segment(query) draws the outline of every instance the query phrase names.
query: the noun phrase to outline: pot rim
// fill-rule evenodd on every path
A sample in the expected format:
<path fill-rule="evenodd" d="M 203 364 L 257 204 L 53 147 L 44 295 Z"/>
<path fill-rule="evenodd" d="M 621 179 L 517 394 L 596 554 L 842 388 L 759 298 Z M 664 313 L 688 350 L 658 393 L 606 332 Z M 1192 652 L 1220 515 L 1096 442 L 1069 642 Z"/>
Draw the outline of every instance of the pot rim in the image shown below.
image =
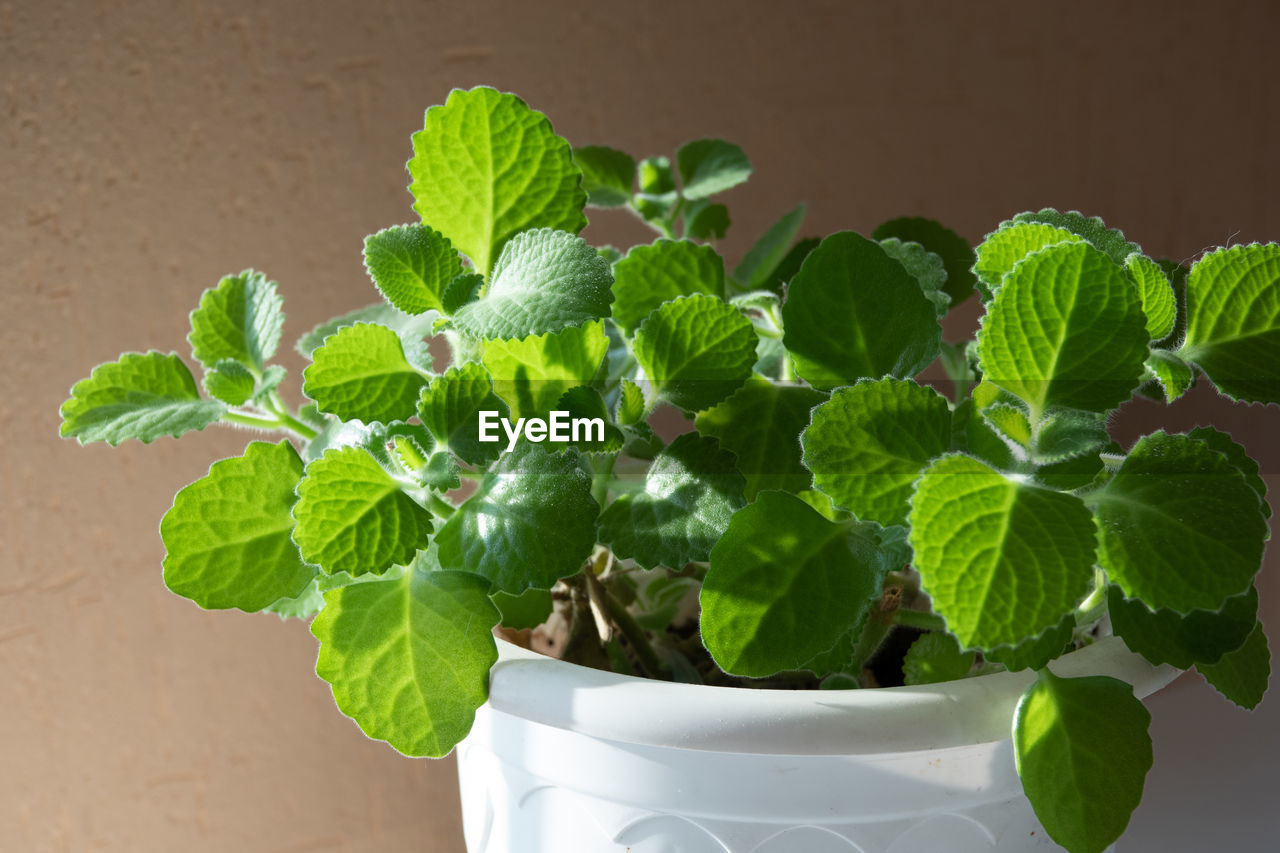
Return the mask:
<path fill-rule="evenodd" d="M 1033 671 L 1000 672 L 938 684 L 858 690 L 773 690 L 672 683 L 594 669 L 537 654 L 496 636 L 500 658 L 490 672 L 490 709 L 529 721 L 606 740 L 630 744 L 735 753 L 785 755 L 861 755 L 963 747 L 1009 739 L 1013 714 L 1023 690 L 1035 679 Z M 1141 699 L 1172 682 L 1182 671 L 1168 665 L 1153 666 L 1112 635 L 1051 662 L 1054 673 L 1066 677 L 1108 675 L 1129 682 Z"/>

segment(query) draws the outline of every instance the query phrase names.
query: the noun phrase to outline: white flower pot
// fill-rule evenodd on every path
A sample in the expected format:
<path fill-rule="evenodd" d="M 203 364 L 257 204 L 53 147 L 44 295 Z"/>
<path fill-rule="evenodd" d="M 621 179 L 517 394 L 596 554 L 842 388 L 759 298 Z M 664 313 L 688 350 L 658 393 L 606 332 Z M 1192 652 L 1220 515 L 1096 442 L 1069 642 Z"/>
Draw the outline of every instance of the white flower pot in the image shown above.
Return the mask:
<path fill-rule="evenodd" d="M 474 729 L 457 750 L 466 843 L 469 853 L 938 853 L 1008 853 L 1058 849 L 1035 818 L 1015 772 L 1010 729 L 1015 706 L 1032 673 L 1001 673 L 939 685 L 844 691 L 784 691 L 713 687 L 651 681 L 594 670 L 540 656 L 499 640 L 500 660 L 491 673 L 491 700 L 478 712 Z M 1118 638 L 1107 638 L 1051 664 L 1058 675 L 1110 674 L 1133 683 L 1140 698 L 1160 689 L 1179 673 L 1170 666 L 1153 667 L 1127 650 Z"/>

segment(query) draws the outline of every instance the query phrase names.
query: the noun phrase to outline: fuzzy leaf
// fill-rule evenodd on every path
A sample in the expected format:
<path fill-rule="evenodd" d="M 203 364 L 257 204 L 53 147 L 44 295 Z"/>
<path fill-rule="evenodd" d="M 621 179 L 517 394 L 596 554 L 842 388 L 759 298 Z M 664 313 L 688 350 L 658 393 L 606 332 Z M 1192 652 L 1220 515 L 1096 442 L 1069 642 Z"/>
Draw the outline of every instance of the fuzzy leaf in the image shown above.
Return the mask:
<path fill-rule="evenodd" d="M 1104 253 L 1117 265 L 1124 266 L 1127 258 L 1136 253 L 1141 253 L 1141 248 L 1137 244 L 1126 240 L 1122 232 L 1117 229 L 1108 228 L 1100 217 L 1087 217 L 1077 211 L 1060 212 L 1052 208 L 1045 208 L 1036 212 L 1024 212 L 1013 217 L 1012 223 L 1032 222 L 1046 224 L 1067 230 L 1079 236 Z"/>
<path fill-rule="evenodd" d="M 582 239 L 566 232 L 547 229 L 538 229 L 519 233 L 507 242 L 494 268 L 488 289 L 482 298 L 459 308 L 452 321 L 462 331 L 477 338 L 510 340 L 556 332 L 610 315 L 612 276 L 608 262 Z"/>
<path fill-rule="evenodd" d="M 778 489 L 797 493 L 811 486 L 812 476 L 801 462 L 801 445 L 797 437 L 809 422 L 811 410 L 826 399 L 825 395 L 813 389 L 797 385 L 780 385 L 758 376 L 754 376 L 722 403 L 697 415 L 696 426 L 699 432 L 718 438 L 722 447 L 736 454 L 738 468 L 746 479 L 745 497 L 750 500 L 763 490 Z"/>
<path fill-rule="evenodd" d="M 464 272 L 451 280 L 445 287 L 441 295 L 442 306 L 445 313 L 454 314 L 462 307 L 477 300 L 484 285 L 484 277 L 478 274 Z"/>
<path fill-rule="evenodd" d="M 202 429 L 220 419 L 225 410 L 223 403 L 215 400 L 202 400 L 190 371 L 177 355 L 151 351 L 145 354 L 125 353 L 119 360 L 98 365 L 87 378 L 76 383 L 60 409 L 62 420 L 59 436 L 74 437 L 82 444 L 103 440 L 112 446 L 131 438 L 147 443 L 165 435 L 176 437 L 188 431 Z"/>
<path fill-rule="evenodd" d="M 646 318 L 636 333 L 633 344 L 635 356 L 651 385 L 653 394 L 687 411 L 698 411 L 716 404 L 732 393 L 750 377 L 755 360 L 756 335 L 751 322 L 732 306 L 711 295 L 692 295 L 663 303 Z"/>
<path fill-rule="evenodd" d="M 790 284 L 783 309 L 784 343 L 794 359 L 798 374 L 816 388 L 827 390 L 865 378 L 879 379 L 887 374 L 899 378 L 910 378 L 927 366 L 939 354 L 941 329 L 932 303 L 904 267 L 877 244 L 849 231 L 831 235 L 809 254 Z"/>
<path fill-rule="evenodd" d="M 461 259 L 447 238 L 433 229 L 423 225 L 412 224 L 388 228 L 366 237 L 364 244 L 365 267 L 377 288 L 389 302 L 399 310 L 412 315 L 420 314 L 429 310 L 444 310 L 442 299 L 445 289 L 463 270 Z"/>
<path fill-rule="evenodd" d="M 255 380 L 249 369 L 241 362 L 224 358 L 205 373 L 202 382 L 206 391 L 213 397 L 231 406 L 241 406 L 254 396 Z"/>
<path fill-rule="evenodd" d="M 1217 663 L 1197 665 L 1197 669 L 1209 684 L 1230 701 L 1246 709 L 1253 710 L 1260 704 L 1267 690 L 1270 672 L 1270 653 L 1261 622 L 1256 622 L 1252 631 L 1241 647 L 1228 653 Z"/>
<path fill-rule="evenodd" d="M 725 534 L 711 551 L 710 566 L 700 594 L 702 640 L 718 665 L 728 673 L 760 678 L 783 670 L 796 669 L 827 650 L 864 620 L 868 604 L 893 562 L 881 546 L 882 529 L 874 523 L 853 521 L 831 522 L 792 494 L 766 490 L 751 504 L 735 513 Z"/>
<path fill-rule="evenodd" d="M 983 300 L 988 303 L 1000 288 L 1006 275 L 1026 256 L 1047 246 L 1062 242 L 1075 242 L 1084 239 L 1065 229 L 1038 223 L 1005 223 L 1003 227 L 992 233 L 977 247 L 974 271 Z"/>
<path fill-rule="evenodd" d="M 676 189 L 674 173 L 669 160 L 665 157 L 649 157 L 641 161 L 638 168 L 639 192 L 633 199 L 633 205 L 641 216 L 650 221 L 667 216 L 678 197 Z"/>
<path fill-rule="evenodd" d="M 933 463 L 919 480 L 910 506 L 910 540 L 924 590 L 930 595 L 934 607 L 965 648 L 991 649 L 1001 645 L 1015 645 L 1057 623 L 1085 596 L 1093 576 L 1095 537 L 1092 515 L 1079 498 L 1008 478 L 972 457 L 951 454 Z"/>
<path fill-rule="evenodd" d="M 489 340 L 483 344 L 482 362 L 492 377 L 494 392 L 508 404 L 512 413 L 519 417 L 545 417 L 564 393 L 572 388 L 590 383 L 600 370 L 609 346 L 609 341 L 601 322 L 597 321 L 549 334 L 508 341 Z"/>
<path fill-rule="evenodd" d="M 1136 289 L 1121 270 L 1101 252 L 1083 241 L 1051 245 L 1024 258 L 1007 277 L 991 304 L 978 338 L 983 377 L 1029 403 L 1033 422 L 1050 406 L 1105 411 L 1127 399 L 1140 382 L 1147 351 L 1146 321 Z"/>
<path fill-rule="evenodd" d="M 713 248 L 684 240 L 678 241 L 660 239 L 651 244 L 633 247 L 615 266 L 613 319 L 625 330 L 631 332 L 654 310 L 663 303 L 680 297 L 695 294 L 705 294 L 724 297 L 724 276 L 723 261 Z"/>
<path fill-rule="evenodd" d="M 643 392 L 639 386 L 629 380 L 625 379 L 621 381 L 615 421 L 620 425 L 629 426 L 638 422 L 643 418 L 645 410 L 645 402 Z"/>
<path fill-rule="evenodd" d="M 292 598 L 302 593 L 317 571 L 303 561 L 290 537 L 294 524 L 290 512 L 296 500 L 294 492 L 304 467 L 295 449 L 285 440 L 275 444 L 257 441 L 249 443 L 243 455 L 215 462 L 207 475 L 179 491 L 160 524 L 160 534 L 165 546 L 164 582 L 172 592 L 190 599 L 206 610 L 236 608 L 250 613 L 262 610 L 282 598 Z"/>
<path fill-rule="evenodd" d="M 1256 492 L 1227 457 L 1196 438 L 1159 432 L 1140 438 L 1106 486 L 1089 496 L 1098 520 L 1099 563 L 1130 598 L 1139 598 L 1152 609 L 1167 608 L 1184 614 L 1199 609 L 1218 611 L 1229 597 L 1246 592 L 1258 570 L 1268 530 Z"/>
<path fill-rule="evenodd" d="M 934 220 L 917 217 L 903 217 L 883 222 L 871 235 L 875 241 L 893 238 L 916 243 L 942 258 L 947 275 L 945 289 L 952 306 L 961 303 L 973 293 L 976 280 L 972 270 L 975 260 L 974 250 L 964 238 Z"/>
<path fill-rule="evenodd" d="M 1156 377 L 1164 394 L 1166 403 L 1171 403 L 1178 399 L 1191 388 L 1195 380 L 1195 373 L 1192 367 L 1175 354 L 1162 349 L 1152 349 L 1145 363 L 1146 368 Z"/>
<path fill-rule="evenodd" d="M 490 580 L 498 590 L 518 595 L 528 588 L 548 589 L 560 578 L 572 575 L 580 569 L 596 543 L 596 520 L 600 509 L 591 493 L 591 478 L 581 466 L 578 453 L 570 451 L 556 453 L 523 443 L 486 474 L 476 492 L 462 504 L 435 537 L 442 567 L 478 574 Z"/>
<path fill-rule="evenodd" d="M 345 586 L 325 594 L 325 606 L 313 622 L 310 630 L 321 643 L 315 673 L 331 685 L 336 704 L 344 714 L 353 718 L 368 737 L 386 741 L 405 755 L 443 757 L 471 730 L 475 712 L 488 698 L 489 670 L 497 659 L 496 643 L 490 631 L 500 618 L 483 579 L 461 573 L 408 571 L 400 578 Z"/>
<path fill-rule="evenodd" d="M 724 533 L 734 512 L 743 506 L 744 478 L 735 467 L 733 454 L 721 449 L 715 438 L 686 433 L 678 437 L 659 454 L 647 471 L 643 491 L 622 493 L 601 515 L 599 537 L 620 558 L 634 558 L 643 568 L 653 568 L 660 564 L 679 571 L 686 563 L 707 561 L 712 548 Z"/>
<path fill-rule="evenodd" d="M 907 685 L 917 685 L 937 683 L 955 680 L 965 677 L 973 666 L 976 654 L 972 651 L 962 651 L 955 636 L 944 632 L 931 632 L 920 636 L 910 647 L 903 662 L 904 680 Z"/>
<path fill-rule="evenodd" d="M 341 328 L 359 323 L 369 323 L 389 327 L 397 332 L 406 351 L 411 351 L 422 344 L 423 339 L 433 333 L 432 328 L 436 319 L 436 315 L 408 315 L 382 300 L 331 319 L 318 325 L 300 337 L 295 344 L 295 350 L 301 355 L 310 359 L 316 349 Z"/>
<path fill-rule="evenodd" d="M 1027 638 L 1017 644 L 1006 644 L 984 650 L 984 657 L 989 661 L 1003 665 L 1010 671 L 1019 671 L 1027 669 L 1040 669 L 1069 650 L 1072 644 L 1075 621 L 1074 613 L 1067 613 L 1057 625 L 1047 628 L 1037 636 Z"/>
<path fill-rule="evenodd" d="M 529 589 L 519 595 L 512 595 L 501 591 L 493 593 L 491 597 L 501 616 L 501 626 L 514 630 L 533 629 L 546 622 L 552 611 L 553 599 L 549 590 Z"/>
<path fill-rule="evenodd" d="M 1225 455 L 1230 463 L 1245 476 L 1245 480 L 1258 496 L 1264 517 L 1271 517 L 1271 509 L 1266 499 L 1267 489 L 1265 482 L 1260 475 L 1259 465 L 1248 453 L 1242 445 L 1234 441 L 1228 434 L 1211 427 L 1198 427 L 1187 433 L 1190 437 L 1205 443 L 1212 449 Z"/>
<path fill-rule="evenodd" d="M 1032 429 L 1025 410 L 1015 403 L 1003 402 L 995 402 L 981 409 L 981 416 L 988 426 L 1006 441 L 1028 451 L 1032 442 Z"/>
<path fill-rule="evenodd" d="M 451 368 L 431 381 L 429 386 L 422 389 L 417 411 L 420 419 L 438 443 L 469 464 L 484 465 L 496 459 L 506 446 L 505 436 L 499 434 L 497 442 L 480 442 L 479 437 L 479 411 L 496 411 L 499 418 L 507 418 L 510 412 L 506 403 L 494 393 L 492 380 L 482 364 L 472 362 Z"/>
<path fill-rule="evenodd" d="M 763 289 L 779 266 L 797 237 L 806 213 L 806 206 L 801 204 L 786 213 L 765 232 L 749 249 L 733 272 L 733 279 L 747 290 Z"/>
<path fill-rule="evenodd" d="M 1216 663 L 1227 653 L 1240 647 L 1249 636 L 1257 620 L 1258 599 L 1256 588 L 1252 587 L 1246 593 L 1228 598 L 1220 611 L 1196 610 L 1183 614 L 1167 609 L 1153 611 L 1140 601 L 1126 598 L 1122 589 L 1114 584 L 1108 587 L 1108 608 L 1114 632 L 1123 638 L 1127 646 L 1153 664 L 1169 663 L 1181 669 L 1187 669 L 1194 665 Z"/>
<path fill-rule="evenodd" d="M 1035 459 L 1042 464 L 1051 464 L 1098 451 L 1109 441 L 1104 418 L 1091 412 L 1084 412 L 1062 409 L 1047 415 L 1041 419 L 1036 434 Z"/>
<path fill-rule="evenodd" d="M 364 422 L 406 420 L 414 414 L 420 390 L 428 383 L 428 378 L 406 359 L 400 336 L 391 328 L 368 322 L 340 328 L 312 353 L 313 363 L 304 370 L 303 392 L 315 402 L 320 411 L 333 414 L 344 420 L 358 419 Z"/>
<path fill-rule="evenodd" d="M 546 116 L 529 108 L 520 98 L 484 86 L 467 91 L 453 90 L 443 105 L 427 109 L 423 129 L 412 136 L 414 154 L 408 163 L 415 210 L 426 224 L 439 231 L 472 260 L 476 272 L 487 276 L 509 239 L 530 228 L 550 228 L 577 234 L 588 222 L 582 211 L 586 198 L 581 171 L 574 161 L 568 142 L 556 135 Z"/>
<path fill-rule="evenodd" d="M 636 176 L 637 166 L 635 159 L 624 152 L 604 146 L 585 146 L 573 149 L 573 158 L 583 172 L 582 188 L 587 192 L 587 205 L 604 208 L 624 206 L 630 201 Z"/>
<path fill-rule="evenodd" d="M 230 359 L 238 361 L 260 374 L 265 362 L 275 354 L 283 328 L 282 298 L 278 295 L 275 282 L 268 281 L 262 273 L 246 270 L 237 276 L 224 277 L 215 288 L 204 291 L 198 308 L 190 315 L 191 331 L 188 337 L 193 349 L 193 356 L 206 367 L 212 367 L 221 360 Z"/>
<path fill-rule="evenodd" d="M 703 139 L 687 143 L 678 149 L 676 159 L 682 182 L 682 195 L 689 200 L 703 199 L 722 192 L 747 180 L 752 172 L 752 166 L 740 146 L 720 140 Z"/>
<path fill-rule="evenodd" d="M 1201 258 L 1192 268 L 1186 284 L 1187 327 L 1185 340 L 1178 353 L 1182 358 L 1199 366 L 1223 394 L 1249 402 L 1280 403 L 1280 244 L 1270 243 L 1220 249 Z"/>
<path fill-rule="evenodd" d="M 727 205 L 700 200 L 688 204 L 681 213 L 685 223 L 685 236 L 699 240 L 718 240 L 724 238 L 731 223 Z"/>
<path fill-rule="evenodd" d="M 908 381 L 887 379 L 878 381 L 866 381 L 834 391 L 830 399 L 814 408 L 811 423 L 800 436 L 805 466 L 814 473 L 814 486 L 829 495 L 837 506 L 853 512 L 857 517 L 886 525 L 901 524 L 906 517 L 913 484 L 930 461 L 950 448 L 952 421 L 947 400 L 930 388 Z"/>
<path fill-rule="evenodd" d="M 432 526 L 430 514 L 409 497 L 395 480 L 365 451 L 357 447 L 346 447 L 328 451 L 307 465 L 305 475 L 297 488 L 298 500 L 292 511 L 297 523 L 293 536 L 304 559 L 319 566 L 327 573 L 345 572 L 355 577 L 371 572 L 379 575 L 393 565 L 408 565 L 419 549 L 425 548 Z"/>
<path fill-rule="evenodd" d="M 878 242 L 885 252 L 898 261 L 917 282 L 926 296 L 934 306 L 936 314 L 940 318 L 946 314 L 950 306 L 950 298 L 946 292 L 945 285 L 947 276 L 945 266 L 940 256 L 927 250 L 919 243 L 902 241 L 897 238 L 887 238 Z"/>
<path fill-rule="evenodd" d="M 1176 316 L 1176 303 L 1174 291 L 1167 277 L 1157 263 L 1141 254 L 1133 254 L 1126 259 L 1125 267 L 1138 288 L 1147 320 L 1147 328 L 1151 341 L 1163 339 L 1173 330 Z"/>
<path fill-rule="evenodd" d="M 1022 696 L 1015 712 L 1013 735 L 1017 770 L 1036 815 L 1053 839 L 1072 853 L 1101 853 L 1124 832 L 1131 814 L 1141 800 L 1145 777 L 1152 764 L 1152 749 L 1149 731 L 1150 715 L 1129 684 L 1111 677 L 1059 678 L 1045 668 Z"/>

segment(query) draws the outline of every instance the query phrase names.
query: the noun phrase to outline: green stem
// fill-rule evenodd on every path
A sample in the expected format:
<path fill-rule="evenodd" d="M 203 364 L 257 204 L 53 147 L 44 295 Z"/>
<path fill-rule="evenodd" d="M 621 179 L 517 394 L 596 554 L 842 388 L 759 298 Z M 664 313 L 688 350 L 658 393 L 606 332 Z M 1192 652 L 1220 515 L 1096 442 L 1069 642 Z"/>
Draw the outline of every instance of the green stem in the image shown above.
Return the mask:
<path fill-rule="evenodd" d="M 270 419 L 234 410 L 224 412 L 221 419 L 226 422 L 257 429 L 270 431 L 279 429 L 282 425 L 278 418 Z"/>
<path fill-rule="evenodd" d="M 1077 626 L 1087 626 L 1101 619 L 1107 609 L 1107 585 L 1105 575 L 1100 569 L 1095 569 L 1095 588 L 1085 600 L 1075 610 L 1075 621 Z"/>
<path fill-rule="evenodd" d="M 441 518 L 446 519 L 452 516 L 457 511 L 455 507 L 435 492 L 431 492 L 428 499 L 428 508 L 436 515 Z"/>
<path fill-rule="evenodd" d="M 610 619 L 619 629 L 634 651 L 641 667 L 650 678 L 668 679 L 671 675 L 654 650 L 643 627 L 636 621 L 634 617 L 608 590 L 593 574 L 589 566 L 586 571 L 589 583 L 600 584 L 600 592 Z"/>

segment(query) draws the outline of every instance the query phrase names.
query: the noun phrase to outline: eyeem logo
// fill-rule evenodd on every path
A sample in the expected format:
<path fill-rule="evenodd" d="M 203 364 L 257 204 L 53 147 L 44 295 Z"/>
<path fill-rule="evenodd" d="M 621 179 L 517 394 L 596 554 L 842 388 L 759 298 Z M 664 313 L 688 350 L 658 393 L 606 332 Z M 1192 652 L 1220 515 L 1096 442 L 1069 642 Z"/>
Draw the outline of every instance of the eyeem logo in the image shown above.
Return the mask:
<path fill-rule="evenodd" d="M 605 425 L 603 418 L 571 418 L 568 411 L 552 410 L 549 419 L 535 418 L 518 418 L 513 427 L 509 419 L 501 418 L 496 410 L 481 410 L 478 414 L 478 441 L 488 443 L 498 442 L 502 439 L 495 432 L 500 424 L 508 439 L 507 452 L 511 451 L 516 445 L 521 434 L 530 442 L 539 443 L 548 440 L 555 442 L 604 441 Z"/>

